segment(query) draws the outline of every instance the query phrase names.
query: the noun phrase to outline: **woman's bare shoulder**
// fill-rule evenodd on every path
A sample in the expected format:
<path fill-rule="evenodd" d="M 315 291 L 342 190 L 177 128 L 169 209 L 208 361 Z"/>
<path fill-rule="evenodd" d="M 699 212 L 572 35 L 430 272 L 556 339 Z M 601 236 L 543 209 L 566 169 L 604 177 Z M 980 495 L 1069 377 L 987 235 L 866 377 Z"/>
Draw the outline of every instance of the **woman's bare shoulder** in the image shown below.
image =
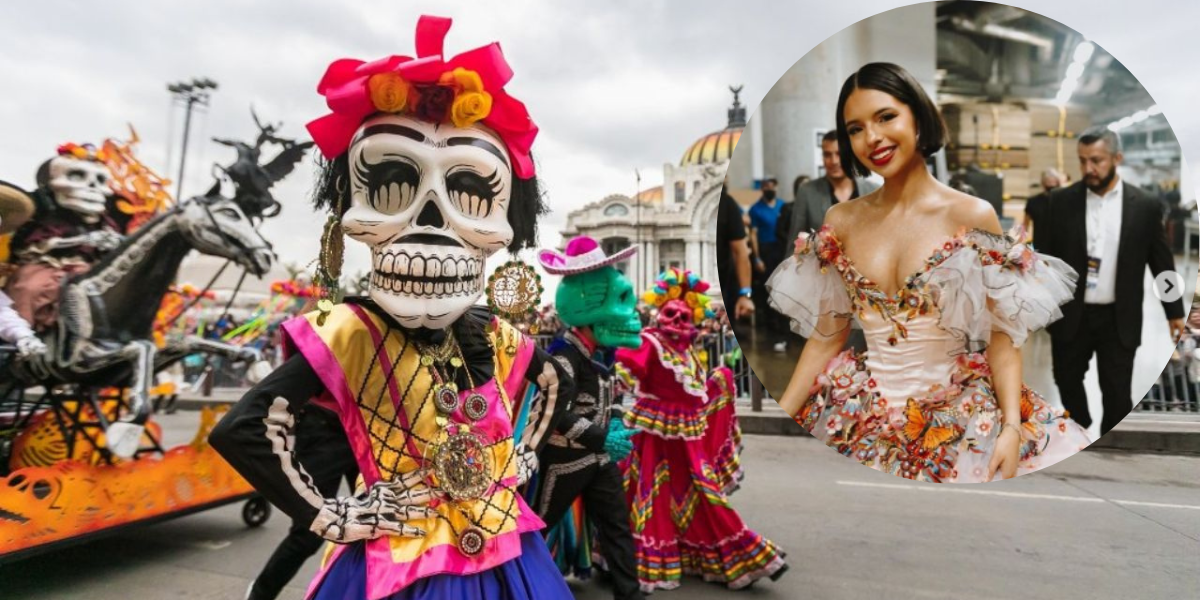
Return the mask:
<path fill-rule="evenodd" d="M 824 222 L 836 231 L 840 231 L 852 225 L 881 191 L 877 189 L 863 196 L 848 201 L 836 203 L 827 211 Z"/>
<path fill-rule="evenodd" d="M 997 234 L 1002 233 L 1000 222 L 997 214 L 992 204 L 980 198 L 963 193 L 948 187 L 943 187 L 940 191 L 943 200 L 950 208 L 950 218 L 957 226 L 969 229 L 978 229 Z"/>

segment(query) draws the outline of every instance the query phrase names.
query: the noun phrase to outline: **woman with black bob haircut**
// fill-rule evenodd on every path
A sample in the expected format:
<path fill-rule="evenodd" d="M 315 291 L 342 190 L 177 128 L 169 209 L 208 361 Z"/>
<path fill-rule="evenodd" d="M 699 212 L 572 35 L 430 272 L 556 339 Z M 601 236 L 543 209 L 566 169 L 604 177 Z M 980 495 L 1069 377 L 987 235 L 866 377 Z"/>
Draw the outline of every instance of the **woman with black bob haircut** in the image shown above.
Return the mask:
<path fill-rule="evenodd" d="M 908 107 L 913 113 L 917 129 L 918 148 L 925 158 L 931 157 L 945 146 L 947 134 L 944 121 L 936 105 L 913 76 L 900 66 L 889 63 L 870 63 L 859 70 L 843 84 L 837 104 L 836 124 L 841 164 L 850 166 L 851 177 L 866 178 L 873 173 L 854 154 L 847 130 L 844 110 L 849 97 L 855 90 L 875 90 L 888 94 Z"/>
<path fill-rule="evenodd" d="M 1060 260 L 1042 255 L 1001 231 L 998 216 L 989 203 L 941 184 L 927 169 L 925 160 L 945 146 L 946 128 L 936 106 L 913 76 L 894 63 L 868 63 L 847 79 L 838 98 L 836 120 L 841 160 L 855 176 L 880 175 L 885 182 L 878 191 L 831 207 L 819 232 L 797 241 L 795 254 L 775 270 L 767 284 L 771 306 L 791 317 L 794 331 L 809 339 L 779 403 L 817 438 L 864 465 L 905 478 L 936 482 L 980 482 L 1032 472 L 1070 456 L 1090 443 L 1084 430 L 1023 384 L 1020 349 L 1028 334 L 1063 316 L 1058 307 L 1072 298 L 1078 274 Z M 869 350 L 861 355 L 843 348 L 851 326 L 863 328 Z"/>

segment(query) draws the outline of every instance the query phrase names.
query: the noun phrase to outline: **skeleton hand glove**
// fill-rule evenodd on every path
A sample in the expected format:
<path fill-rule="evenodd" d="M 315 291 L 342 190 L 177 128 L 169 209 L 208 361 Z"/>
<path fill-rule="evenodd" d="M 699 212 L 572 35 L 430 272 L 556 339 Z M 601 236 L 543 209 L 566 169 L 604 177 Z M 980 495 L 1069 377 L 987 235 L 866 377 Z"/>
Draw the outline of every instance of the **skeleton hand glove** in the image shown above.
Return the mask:
<path fill-rule="evenodd" d="M 538 469 L 539 465 L 537 455 L 529 448 L 523 444 L 518 443 L 516 451 L 517 453 L 518 485 L 526 483 Z"/>
<path fill-rule="evenodd" d="M 610 424 L 604 447 L 605 451 L 613 460 L 618 461 L 623 460 L 632 452 L 633 446 L 630 438 L 638 431 L 626 428 L 622 420 L 613 418 L 610 422 Z"/>
<path fill-rule="evenodd" d="M 36 336 L 31 335 L 17 339 L 16 344 L 18 352 L 21 357 L 28 357 L 39 354 L 44 354 L 47 350 L 46 345 Z"/>
<path fill-rule="evenodd" d="M 397 535 L 407 537 L 423 537 L 427 532 L 406 522 L 434 518 L 437 513 L 427 505 L 431 499 L 431 491 L 421 480 L 420 473 L 406 474 L 400 481 L 377 482 L 361 496 L 327 499 L 309 529 L 323 538 L 338 543 L 346 543 L 377 538 L 386 535 Z"/>

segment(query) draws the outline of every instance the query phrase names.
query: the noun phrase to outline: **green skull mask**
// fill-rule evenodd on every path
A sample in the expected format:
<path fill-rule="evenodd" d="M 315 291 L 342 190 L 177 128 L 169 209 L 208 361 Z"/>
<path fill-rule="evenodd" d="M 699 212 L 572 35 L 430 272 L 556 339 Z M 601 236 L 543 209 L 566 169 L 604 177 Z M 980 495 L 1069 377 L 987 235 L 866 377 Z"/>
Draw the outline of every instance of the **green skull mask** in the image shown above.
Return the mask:
<path fill-rule="evenodd" d="M 597 344 L 606 347 L 639 347 L 641 322 L 636 311 L 636 297 L 631 283 L 616 268 L 609 266 L 598 269 L 564 277 L 557 288 L 556 305 L 559 317 L 565 324 L 574 327 L 591 326 Z"/>

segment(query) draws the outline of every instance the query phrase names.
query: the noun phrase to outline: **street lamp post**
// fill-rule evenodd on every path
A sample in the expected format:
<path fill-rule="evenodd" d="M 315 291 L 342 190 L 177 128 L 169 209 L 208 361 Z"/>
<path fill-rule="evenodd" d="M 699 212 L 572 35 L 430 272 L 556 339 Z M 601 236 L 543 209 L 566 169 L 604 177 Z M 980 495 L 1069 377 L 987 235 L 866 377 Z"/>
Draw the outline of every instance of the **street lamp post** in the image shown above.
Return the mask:
<path fill-rule="evenodd" d="M 211 93 L 219 87 L 216 82 L 208 78 L 195 78 L 190 82 L 184 82 L 174 83 L 167 86 L 168 91 L 179 101 L 185 103 L 185 122 L 176 195 L 176 201 L 182 199 L 182 188 L 185 170 L 192 112 L 193 108 L 197 106 L 204 107 L 208 106 Z"/>

